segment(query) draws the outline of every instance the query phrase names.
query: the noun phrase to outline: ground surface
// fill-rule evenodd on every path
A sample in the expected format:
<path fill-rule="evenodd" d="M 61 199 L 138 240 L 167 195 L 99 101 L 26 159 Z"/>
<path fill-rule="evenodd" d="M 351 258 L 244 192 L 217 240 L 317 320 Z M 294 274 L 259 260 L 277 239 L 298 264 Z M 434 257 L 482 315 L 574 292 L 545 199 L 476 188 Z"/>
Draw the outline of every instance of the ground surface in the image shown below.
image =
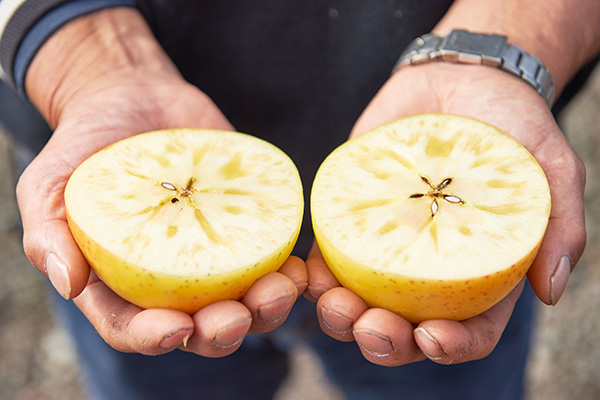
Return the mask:
<path fill-rule="evenodd" d="M 574 147 L 587 164 L 588 182 L 586 191 L 588 240 L 586 252 L 571 278 L 566 294 L 556 307 L 541 307 L 531 360 L 528 369 L 527 400 L 590 400 L 600 398 L 600 289 L 600 172 L 600 68 L 587 87 L 571 105 L 561 122 Z M 0 294 L 0 398 L 9 400 L 77 400 L 86 398 L 78 384 L 74 356 L 67 337 L 54 323 L 46 301 L 44 279 L 29 263 L 22 252 L 18 215 L 14 193 L 14 164 L 10 155 L 11 143 L 0 131 L 0 187 L 5 189 L 0 192 Z M 279 395 L 277 400 L 312 399 L 342 399 L 323 378 L 323 374 L 314 355 L 302 347 L 293 354 L 293 373 Z"/>

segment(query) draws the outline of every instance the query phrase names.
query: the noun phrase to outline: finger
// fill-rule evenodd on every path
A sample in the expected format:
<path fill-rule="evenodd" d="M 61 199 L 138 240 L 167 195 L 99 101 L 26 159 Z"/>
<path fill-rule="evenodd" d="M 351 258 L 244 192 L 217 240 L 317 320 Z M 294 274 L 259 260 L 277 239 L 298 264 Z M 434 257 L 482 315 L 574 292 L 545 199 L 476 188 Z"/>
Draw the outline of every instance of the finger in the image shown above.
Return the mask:
<path fill-rule="evenodd" d="M 250 288 L 240 303 L 245 305 L 250 312 L 252 317 L 252 324 L 250 329 L 250 333 L 266 332 L 273 330 L 279 326 L 285 321 L 291 310 L 296 300 L 298 293 L 296 286 L 293 281 L 282 273 L 274 272 L 266 275 L 257 280 Z"/>
<path fill-rule="evenodd" d="M 553 157 L 551 161 L 544 163 L 544 168 L 548 178 L 551 190 L 552 208 L 549 222 L 546 233 L 538 254 L 528 273 L 528 277 L 534 290 L 539 298 L 545 303 L 551 305 L 556 305 L 564 292 L 571 272 L 583 253 L 586 241 L 584 206 L 585 167 L 579 158 L 572 152 L 561 156 Z"/>
<path fill-rule="evenodd" d="M 364 357 L 371 362 L 383 366 L 397 366 L 423 360 L 425 356 L 415 342 L 413 335 L 413 325 L 408 321 L 396 314 L 390 311 L 378 308 L 372 308 L 363 313 L 354 324 L 353 333 L 355 339 Z"/>
<path fill-rule="evenodd" d="M 156 355 L 165 353 L 186 342 L 193 332 L 194 326 L 192 319 L 189 315 L 179 311 L 162 309 L 150 309 L 144 310 L 126 301 L 117 295 L 93 274 L 90 282 L 81 295 L 74 299 L 75 303 L 95 328 L 102 338 L 112 347 L 123 352 L 135 352 L 148 355 Z"/>
<path fill-rule="evenodd" d="M 212 358 L 225 356 L 233 353 L 240 347 L 252 323 L 252 317 L 250 312 L 242 303 L 235 301 L 229 300 L 215 303 L 205 307 L 196 313 L 193 317 L 195 325 L 195 329 L 186 346 L 180 348 L 203 356 Z"/>
<path fill-rule="evenodd" d="M 309 300 L 315 302 L 319 299 L 322 294 L 333 288 L 341 286 L 333 274 L 329 269 L 324 259 L 318 246 L 315 241 L 307 258 L 306 265 L 308 276 L 308 287 L 305 293 L 305 297 Z"/>
<path fill-rule="evenodd" d="M 308 286 L 308 274 L 305 262 L 301 259 L 291 255 L 281 267 L 278 272 L 286 276 L 293 281 L 297 289 L 298 296 L 304 293 Z"/>
<path fill-rule="evenodd" d="M 475 317 L 463 321 L 433 320 L 421 322 L 414 331 L 414 337 L 417 344 L 424 354 L 432 361 L 442 364 L 455 364 L 483 358 L 490 354 L 498 342 L 511 315 L 515 305 L 524 287 L 524 279 L 506 298 L 487 311 Z"/>
<path fill-rule="evenodd" d="M 332 289 L 321 295 L 317 303 L 317 317 L 320 325 L 323 332 L 335 339 L 346 342 L 353 341 L 354 337 L 352 331 L 355 322 L 368 308 L 367 304 L 358 296 L 347 289 L 340 287 Z"/>

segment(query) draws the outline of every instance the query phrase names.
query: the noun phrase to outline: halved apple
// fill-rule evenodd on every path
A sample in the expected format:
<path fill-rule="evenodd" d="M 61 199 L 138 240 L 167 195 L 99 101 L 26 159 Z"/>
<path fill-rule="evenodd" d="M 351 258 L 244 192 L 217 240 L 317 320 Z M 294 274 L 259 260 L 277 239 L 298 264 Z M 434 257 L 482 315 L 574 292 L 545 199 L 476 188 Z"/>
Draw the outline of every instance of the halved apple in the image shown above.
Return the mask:
<path fill-rule="evenodd" d="M 493 306 L 510 292 L 524 276 L 536 256 L 548 223 L 551 203 L 548 182 L 542 169 L 528 151 L 512 138 L 492 126 L 467 117 L 439 114 L 425 114 L 408 117 L 383 126 L 349 141 L 332 152 L 321 166 L 315 178 L 311 195 L 311 214 L 316 239 L 328 266 L 342 285 L 359 295 L 371 306 L 392 310 L 412 322 L 434 319 L 462 320 L 477 315 Z"/>
<path fill-rule="evenodd" d="M 291 253 L 299 233 L 303 212 L 303 195 L 299 174 L 291 159 L 275 146 L 252 136 L 233 132 L 193 129 L 178 129 L 144 133 L 118 142 L 91 156 L 76 169 L 69 180 L 64 195 L 68 222 L 74 238 L 92 268 L 109 287 L 123 298 L 144 308 L 170 308 L 193 313 L 207 305 L 220 300 L 241 298 L 254 281 L 265 274 L 277 270 Z"/>

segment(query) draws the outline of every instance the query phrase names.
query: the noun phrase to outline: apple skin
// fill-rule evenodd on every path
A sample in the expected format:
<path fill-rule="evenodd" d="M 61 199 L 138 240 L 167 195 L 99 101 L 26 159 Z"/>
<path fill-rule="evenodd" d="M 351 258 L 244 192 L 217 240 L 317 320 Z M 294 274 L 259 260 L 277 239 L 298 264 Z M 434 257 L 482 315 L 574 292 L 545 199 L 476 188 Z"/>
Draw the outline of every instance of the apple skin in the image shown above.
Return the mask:
<path fill-rule="evenodd" d="M 85 234 L 71 218 L 67 211 L 67 219 L 72 235 L 89 264 L 103 282 L 122 298 L 143 308 L 169 308 L 193 314 L 209 304 L 224 300 L 237 300 L 241 298 L 255 281 L 264 275 L 278 270 L 291 253 L 299 233 L 299 227 L 292 239 L 277 251 L 264 258 L 254 265 L 249 265 L 228 273 L 198 276 L 180 276 L 154 272 L 146 270 L 122 259 L 101 246 Z"/>
<path fill-rule="evenodd" d="M 542 241 L 523 259 L 507 268 L 488 275 L 466 279 L 449 279 L 439 280 L 418 278 L 391 273 L 381 273 L 353 261 L 332 247 L 317 228 L 313 226 L 314 232 L 325 261 L 341 285 L 360 296 L 370 307 L 383 308 L 392 311 L 413 323 L 434 319 L 445 319 L 459 321 L 473 317 L 489 309 L 512 291 L 525 275 L 536 256 Z"/>

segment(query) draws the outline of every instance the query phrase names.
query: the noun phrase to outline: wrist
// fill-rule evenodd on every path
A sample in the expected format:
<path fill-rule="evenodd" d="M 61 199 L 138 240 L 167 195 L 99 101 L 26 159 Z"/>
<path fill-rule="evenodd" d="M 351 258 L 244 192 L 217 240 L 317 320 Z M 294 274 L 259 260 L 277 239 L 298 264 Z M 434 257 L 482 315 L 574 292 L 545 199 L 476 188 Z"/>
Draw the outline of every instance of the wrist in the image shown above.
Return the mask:
<path fill-rule="evenodd" d="M 34 56 L 25 78 L 25 90 L 30 100 L 38 109 L 52 127 L 56 126 L 63 111 L 76 94 L 100 78 L 120 74 L 139 74 L 143 71 L 167 75 L 178 75 L 177 70 L 157 42 L 140 13 L 136 9 L 126 8 L 111 8 L 80 17 L 64 25 L 49 38 Z"/>
<path fill-rule="evenodd" d="M 468 0 L 457 0 L 445 16 L 432 31 L 440 35 L 446 35 L 453 29 L 465 29 L 474 32 L 505 35 L 510 43 L 519 46 L 542 61 L 551 73 L 558 95 L 578 70 L 600 50 L 600 2 L 593 0 L 580 0 L 575 8 L 572 1 L 564 0 L 524 1 L 516 0 L 492 1 Z"/>
<path fill-rule="evenodd" d="M 555 91 L 551 76 L 546 68 L 535 56 L 531 56 L 518 46 L 507 43 L 507 37 L 503 35 L 474 33 L 463 30 L 453 30 L 448 36 L 441 36 L 430 34 L 423 35 L 416 39 L 405 49 L 394 68 L 394 72 L 404 66 L 425 63 L 432 61 L 442 61 L 456 63 L 481 65 L 501 69 L 526 82 L 544 99 L 549 106 L 553 105 Z"/>

